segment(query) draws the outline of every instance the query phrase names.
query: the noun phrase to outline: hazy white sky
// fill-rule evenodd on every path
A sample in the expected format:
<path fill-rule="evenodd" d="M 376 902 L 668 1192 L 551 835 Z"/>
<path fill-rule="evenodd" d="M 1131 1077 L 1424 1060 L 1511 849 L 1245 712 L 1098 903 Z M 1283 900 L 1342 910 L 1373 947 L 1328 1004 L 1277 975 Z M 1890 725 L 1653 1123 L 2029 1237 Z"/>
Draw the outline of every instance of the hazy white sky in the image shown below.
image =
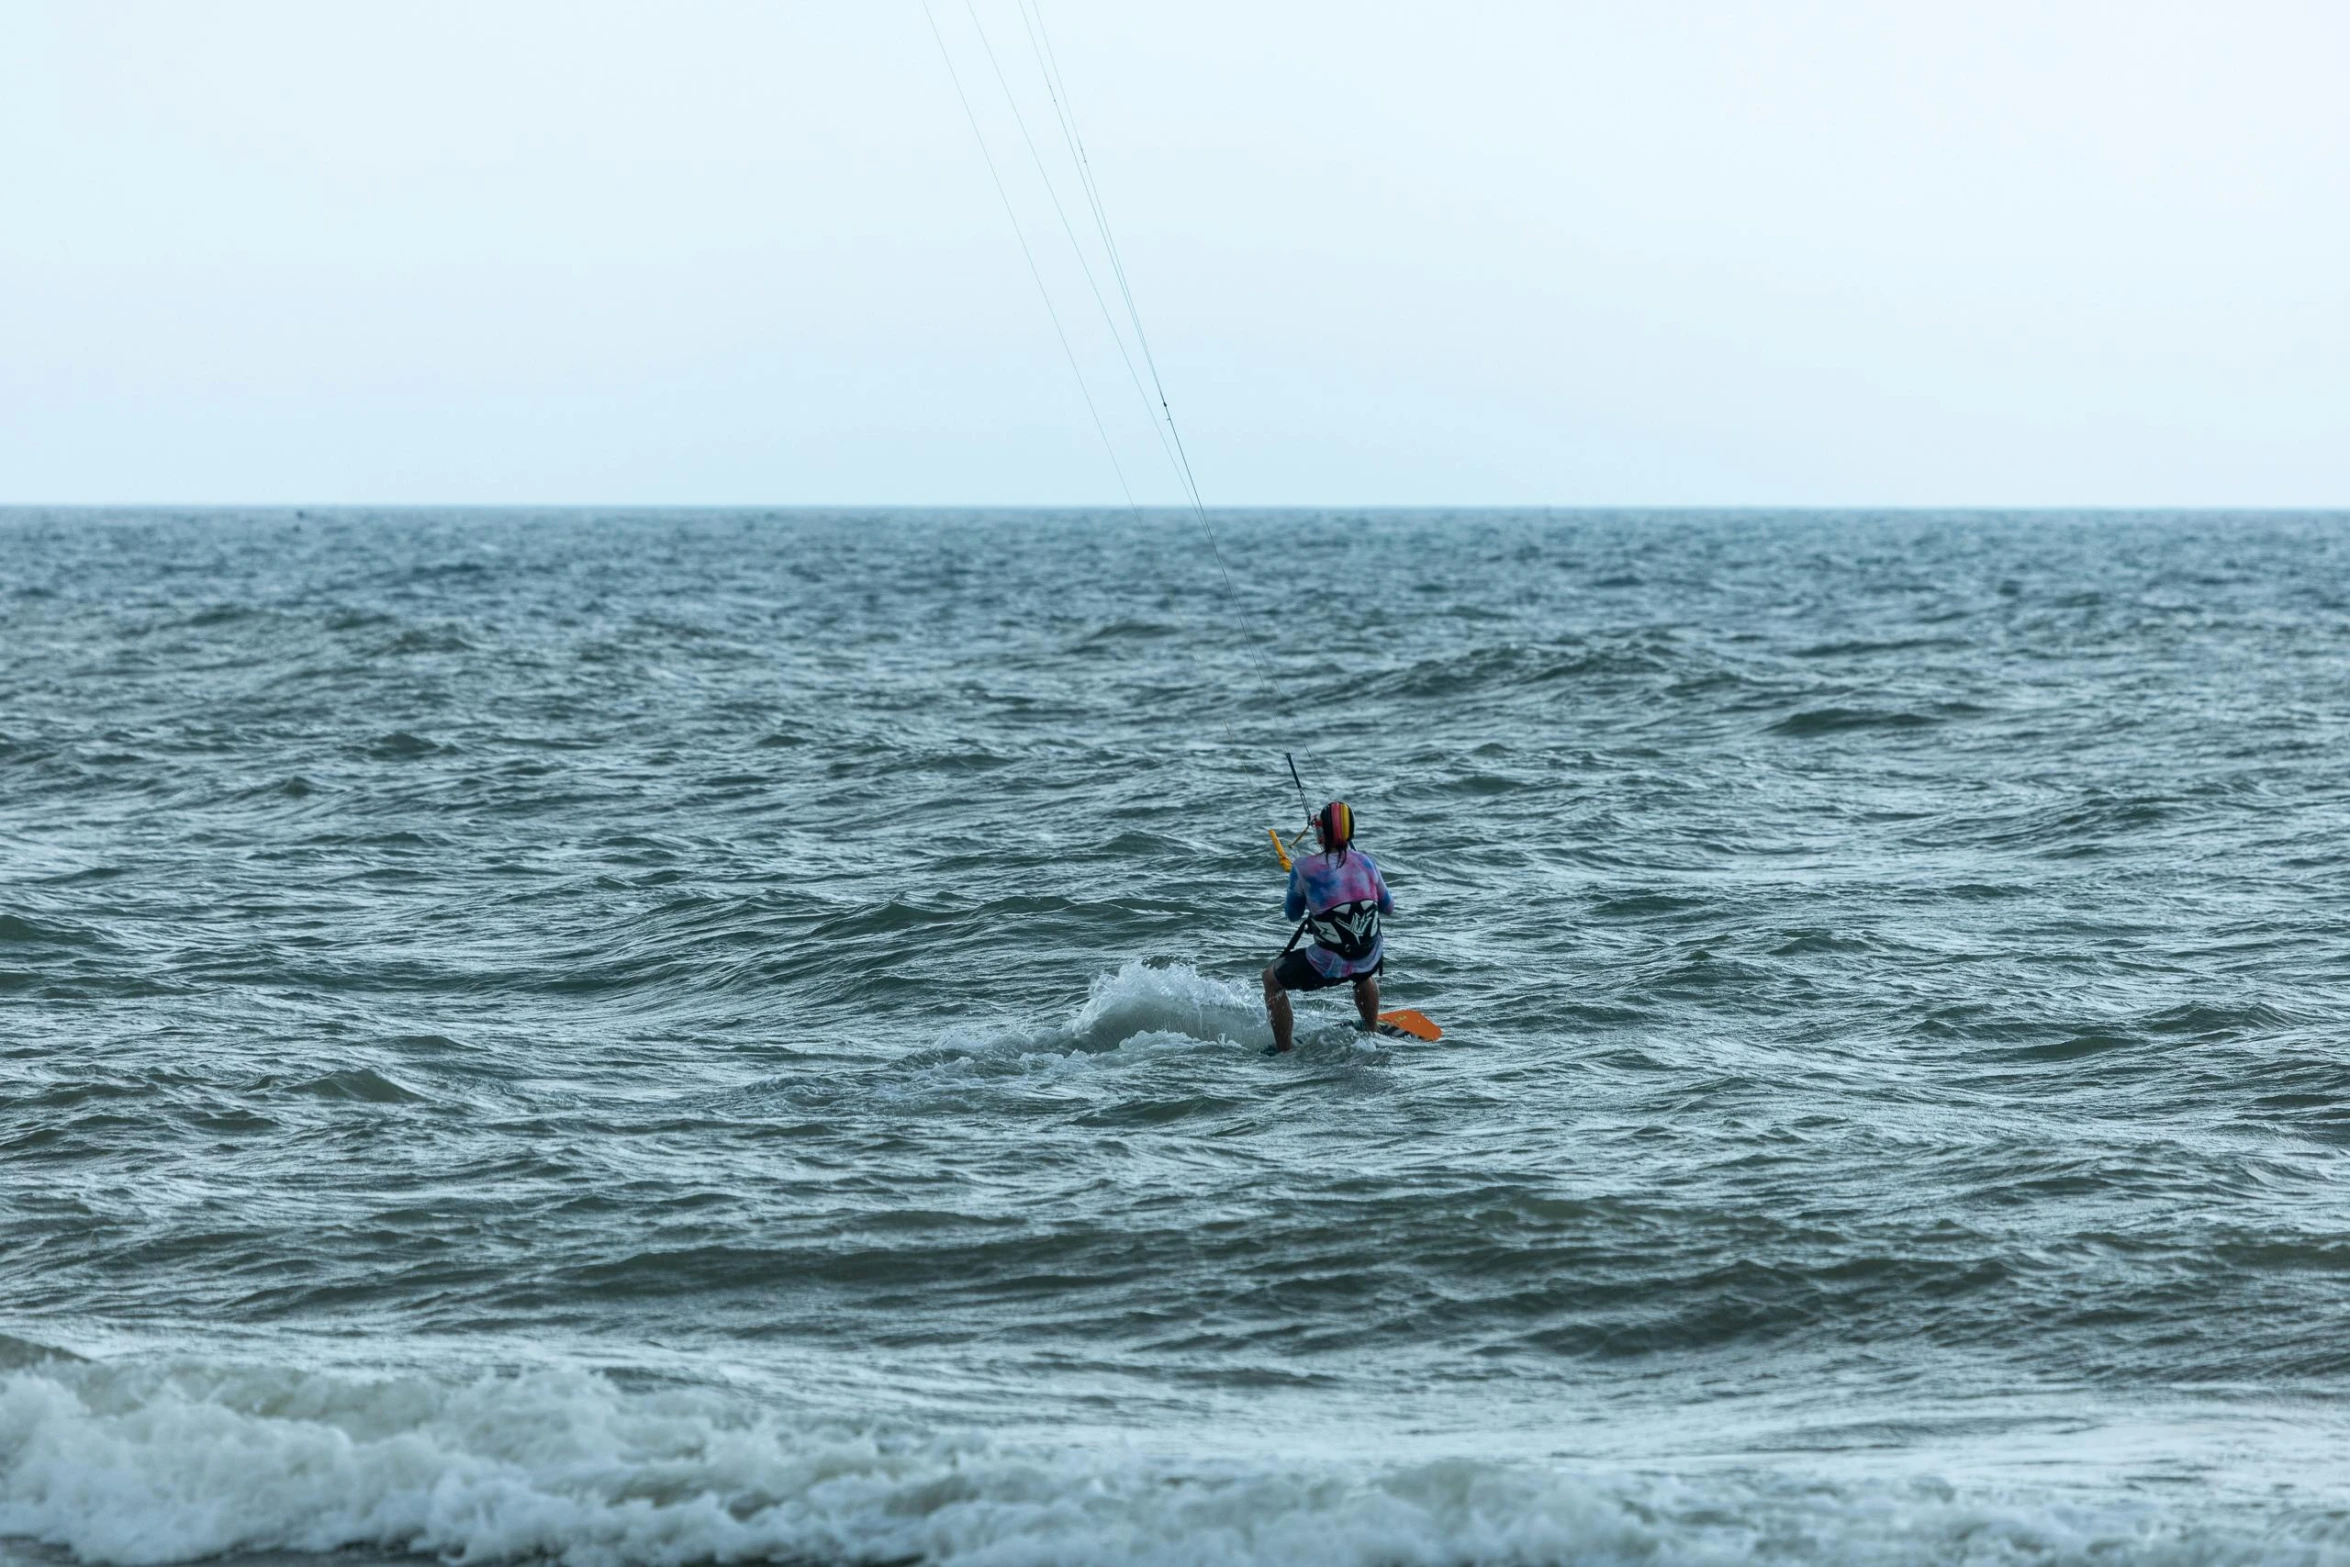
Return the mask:
<path fill-rule="evenodd" d="M 1209 503 L 2350 504 L 2350 5 L 2314 4 L 1381 4 L 1374 0 L 1040 1 L 1176 412 Z M 0 1 L 0 501 L 1115 502 L 1120 492 L 916 0 L 661 4 Z M 1138 498 L 1176 494 L 961 0 L 931 1 Z M 1065 160 L 1016 0 L 975 2 L 1032 129 Z"/>

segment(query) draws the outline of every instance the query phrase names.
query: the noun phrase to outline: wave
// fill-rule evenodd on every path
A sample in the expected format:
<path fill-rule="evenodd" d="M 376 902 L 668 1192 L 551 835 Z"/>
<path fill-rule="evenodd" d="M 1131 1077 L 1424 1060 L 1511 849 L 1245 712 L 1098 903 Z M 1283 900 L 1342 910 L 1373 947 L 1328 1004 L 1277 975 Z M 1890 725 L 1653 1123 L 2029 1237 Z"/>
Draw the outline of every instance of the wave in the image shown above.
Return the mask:
<path fill-rule="evenodd" d="M 1315 694 L 1332 702 L 1395 698 L 1409 701 L 1456 700 L 1484 691 L 1520 692 L 1528 687 L 1555 684 L 1644 682 L 1692 672 L 1688 657 L 1663 636 L 1653 635 L 1593 644 L 1571 642 L 1555 645 L 1502 644 L 1461 655 L 1424 657 L 1378 674 L 1352 676 Z"/>
<path fill-rule="evenodd" d="M 955 1023 L 929 1044 L 885 1063 L 850 1072 L 779 1074 L 723 1093 L 719 1100 L 734 1115 L 772 1115 L 785 1105 L 800 1113 L 836 1114 L 846 1105 L 888 1104 L 892 1115 L 967 1114 L 974 1102 L 1000 1109 L 1048 1102 L 1066 1109 L 1060 1090 L 1088 1082 L 1113 1095 L 1124 1111 L 1148 1118 L 1176 1107 L 1207 1108 L 1193 1072 L 1158 1073 L 1216 1047 L 1256 1049 L 1270 1041 L 1269 1025 L 1254 991 L 1202 975 L 1189 964 L 1135 960 L 1094 978 L 1085 1003 L 1059 1025 L 1009 1020 Z M 1309 1013 L 1300 1033 L 1316 1026 Z"/>
<path fill-rule="evenodd" d="M 1254 990 L 1204 975 L 1188 963 L 1130 959 L 1115 971 L 1094 977 L 1086 1001 L 1066 1022 L 1052 1027 L 961 1025 L 949 1030 L 936 1046 L 906 1056 L 893 1070 L 925 1081 L 937 1071 L 1026 1074 L 1045 1069 L 1089 1069 L 1097 1058 L 1143 1059 L 1165 1049 L 1189 1054 L 1203 1044 L 1261 1046 L 1271 1038 L 1262 1003 Z"/>
<path fill-rule="evenodd" d="M 1185 963 L 1158 965 L 1131 959 L 1113 974 L 1097 976 L 1090 987 L 1088 1000 L 1066 1029 L 1069 1036 L 1081 1049 L 1109 1049 L 1140 1036 L 1172 1034 L 1200 1040 L 1254 1042 L 1270 1037 L 1261 998 L 1236 986 L 1204 976 Z"/>
<path fill-rule="evenodd" d="M 1494 1564 L 1723 1562 L 1761 1557 L 1828 1562 L 2332 1562 L 2350 1545 L 2350 1527 L 2337 1512 L 2155 1502 L 2131 1493 L 1955 1484 L 1933 1477 L 1841 1477 L 1784 1466 L 1652 1474 L 1605 1466 L 1455 1456 L 1392 1462 L 1325 1456 L 1183 1455 L 799 1419 L 742 1394 L 679 1387 L 635 1391 L 583 1370 L 511 1373 L 462 1382 L 201 1365 L 117 1366 L 55 1363 L 0 1376 L 0 1536 L 41 1541 L 86 1562 L 151 1567 L 224 1555 L 376 1548 L 475 1564 L 542 1558 L 577 1567 L 747 1562 L 968 1564 L 972 1567 L 1380 1567 Z"/>
<path fill-rule="evenodd" d="M 0 1373 L 52 1361 L 79 1362 L 82 1357 L 37 1341 L 22 1339 L 0 1332 Z"/>
<path fill-rule="evenodd" d="M 1800 710 L 1768 725 L 1769 732 L 1793 736 L 1809 736 L 1868 730 L 1895 730 L 1931 727 L 1942 721 L 1934 715 L 1901 709 L 1883 709 L 1831 706 Z"/>

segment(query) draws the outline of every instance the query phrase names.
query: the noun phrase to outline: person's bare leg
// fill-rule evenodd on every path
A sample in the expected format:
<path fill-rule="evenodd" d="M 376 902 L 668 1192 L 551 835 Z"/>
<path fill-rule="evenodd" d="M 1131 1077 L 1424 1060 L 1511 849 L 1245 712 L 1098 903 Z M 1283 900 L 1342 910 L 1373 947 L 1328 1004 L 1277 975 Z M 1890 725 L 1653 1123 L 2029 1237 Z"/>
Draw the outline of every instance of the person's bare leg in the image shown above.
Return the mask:
<path fill-rule="evenodd" d="M 1263 972 L 1265 1002 L 1277 1052 L 1288 1052 L 1292 1047 L 1294 1024 L 1293 1010 L 1287 994 L 1276 981 L 1274 966 L 1268 966 Z"/>
<path fill-rule="evenodd" d="M 1354 995 L 1359 1014 L 1366 1029 L 1375 1027 L 1378 1019 L 1380 995 L 1376 975 L 1366 975 L 1354 983 Z"/>

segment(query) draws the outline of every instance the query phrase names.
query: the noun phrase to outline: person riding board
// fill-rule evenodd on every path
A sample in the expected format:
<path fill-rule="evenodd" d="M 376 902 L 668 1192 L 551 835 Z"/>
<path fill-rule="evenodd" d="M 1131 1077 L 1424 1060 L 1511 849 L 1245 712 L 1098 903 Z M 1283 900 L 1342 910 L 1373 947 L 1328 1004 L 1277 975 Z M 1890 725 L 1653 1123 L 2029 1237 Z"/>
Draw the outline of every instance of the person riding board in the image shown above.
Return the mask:
<path fill-rule="evenodd" d="M 1380 995 L 1377 978 L 1384 965 L 1381 918 L 1394 912 L 1391 894 L 1374 859 L 1352 845 L 1354 826 L 1351 810 L 1343 801 L 1331 801 L 1314 815 L 1313 826 L 1321 852 L 1299 856 L 1291 870 L 1284 906 L 1288 917 L 1302 920 L 1299 934 L 1311 934 L 1312 943 L 1301 949 L 1294 946 L 1263 971 L 1265 1002 L 1275 1041 L 1267 1055 L 1288 1052 L 1293 1046 L 1294 1016 L 1287 993 L 1351 984 L 1363 1030 L 1377 1026 Z"/>

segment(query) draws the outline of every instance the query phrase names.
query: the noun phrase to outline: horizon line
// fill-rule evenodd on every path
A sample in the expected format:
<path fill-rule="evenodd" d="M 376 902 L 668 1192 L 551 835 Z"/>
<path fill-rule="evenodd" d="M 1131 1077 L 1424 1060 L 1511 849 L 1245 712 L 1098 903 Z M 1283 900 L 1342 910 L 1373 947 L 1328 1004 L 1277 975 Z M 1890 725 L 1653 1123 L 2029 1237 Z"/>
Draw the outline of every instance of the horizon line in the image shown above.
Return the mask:
<path fill-rule="evenodd" d="M 726 513 L 973 513 L 1006 512 L 1188 516 L 1196 513 L 1189 503 L 951 501 L 947 502 L 834 501 L 330 501 L 0 500 L 0 514 L 28 512 L 257 512 L 320 513 L 465 511 L 487 512 Z M 1486 502 L 1231 501 L 1204 506 L 1208 514 L 1243 512 L 1358 512 L 1391 514 L 1448 512 L 1592 514 L 1597 513 L 1714 514 L 1856 513 L 1875 514 L 2173 514 L 2350 515 L 2350 501 L 2309 503 L 2163 502 Z"/>

